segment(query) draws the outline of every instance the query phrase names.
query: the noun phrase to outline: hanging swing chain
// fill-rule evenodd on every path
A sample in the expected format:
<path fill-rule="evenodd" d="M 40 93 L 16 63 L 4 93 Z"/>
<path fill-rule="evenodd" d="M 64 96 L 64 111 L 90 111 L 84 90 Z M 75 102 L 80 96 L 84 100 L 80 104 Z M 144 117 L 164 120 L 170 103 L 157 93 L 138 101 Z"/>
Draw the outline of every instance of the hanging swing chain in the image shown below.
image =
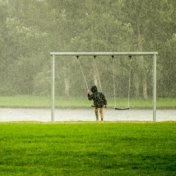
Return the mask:
<path fill-rule="evenodd" d="M 98 83 L 100 87 L 101 92 L 102 92 L 102 88 L 100 76 L 97 65 L 96 60 L 96 56 L 94 56 L 94 65 L 93 63 L 96 73 L 97 73 L 97 77 Z"/>
<path fill-rule="evenodd" d="M 87 90 L 89 90 L 88 83 L 84 72 L 80 61 L 79 58 L 79 56 L 75 56 L 77 57 L 78 64 L 79 62 L 80 70 L 81 72 L 86 86 Z"/>
<path fill-rule="evenodd" d="M 113 81 L 114 95 L 114 103 L 115 109 L 117 105 L 116 96 L 116 91 L 115 78 L 115 74 L 114 61 L 114 57 L 112 54 L 111 58 L 112 56 L 112 71 Z M 132 56 L 130 54 L 129 56 L 130 61 L 129 68 L 129 73 L 128 77 L 129 75 L 128 86 L 128 109 L 130 106 L 130 95 L 131 81 L 131 64 L 132 58 L 131 60 Z"/>
<path fill-rule="evenodd" d="M 114 99 L 114 107 L 115 109 L 117 105 L 116 96 L 116 91 L 115 78 L 115 74 L 114 61 L 114 57 L 112 54 L 111 58 L 112 56 L 112 71 L 113 83 L 113 87 L 114 93 L 113 91 Z"/>
<path fill-rule="evenodd" d="M 131 68 L 132 57 L 133 56 L 129 55 L 130 64 L 129 65 L 129 76 L 128 89 L 128 107 L 130 107 L 130 96 L 131 82 L 131 72 L 132 66 Z"/>

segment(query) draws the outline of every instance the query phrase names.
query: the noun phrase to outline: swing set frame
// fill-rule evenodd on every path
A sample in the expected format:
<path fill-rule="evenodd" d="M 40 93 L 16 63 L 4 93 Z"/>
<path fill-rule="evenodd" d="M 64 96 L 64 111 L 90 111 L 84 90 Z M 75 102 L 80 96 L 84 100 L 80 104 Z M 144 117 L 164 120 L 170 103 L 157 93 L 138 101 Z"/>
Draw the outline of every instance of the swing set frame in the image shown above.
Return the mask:
<path fill-rule="evenodd" d="M 51 121 L 55 121 L 55 62 L 56 56 L 60 57 L 69 56 L 73 56 L 77 57 L 82 56 L 94 56 L 92 57 L 101 56 L 112 56 L 110 57 L 119 56 L 123 56 L 121 55 L 127 56 L 131 56 L 129 57 L 136 56 L 142 56 L 149 55 L 154 57 L 152 57 L 153 59 L 153 121 L 156 121 L 156 89 L 157 83 L 156 78 L 156 74 L 157 56 L 158 52 L 50 52 L 51 58 L 51 103 Z M 80 57 L 83 58 L 85 57 Z"/>

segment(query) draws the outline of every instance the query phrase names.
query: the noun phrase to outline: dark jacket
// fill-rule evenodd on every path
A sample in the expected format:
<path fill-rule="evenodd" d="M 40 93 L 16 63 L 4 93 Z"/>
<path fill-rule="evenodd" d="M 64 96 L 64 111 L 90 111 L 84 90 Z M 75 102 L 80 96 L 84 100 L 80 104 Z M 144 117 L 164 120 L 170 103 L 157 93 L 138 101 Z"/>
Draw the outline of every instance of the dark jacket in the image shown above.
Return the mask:
<path fill-rule="evenodd" d="M 89 100 L 93 100 L 95 108 L 100 108 L 104 107 L 104 104 L 106 106 L 107 105 L 107 101 L 103 93 L 99 92 L 98 91 L 96 86 L 93 86 L 91 89 L 92 94 L 89 94 L 88 92 L 88 98 Z"/>

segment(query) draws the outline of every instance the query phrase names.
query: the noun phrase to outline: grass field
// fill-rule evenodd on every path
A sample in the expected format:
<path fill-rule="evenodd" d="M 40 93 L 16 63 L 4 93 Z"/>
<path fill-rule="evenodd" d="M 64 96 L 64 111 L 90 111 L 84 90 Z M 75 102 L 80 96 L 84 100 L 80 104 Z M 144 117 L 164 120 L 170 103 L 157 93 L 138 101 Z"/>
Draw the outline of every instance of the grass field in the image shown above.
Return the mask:
<path fill-rule="evenodd" d="M 0 123 L 0 176 L 54 176 L 58 175 L 67 176 L 115 176 L 113 175 L 122 176 L 176 176 L 176 122 L 150 123 L 92 123 L 80 123 L 73 123 Z"/>
<path fill-rule="evenodd" d="M 33 96 L 11 96 L 9 97 L 0 97 L 0 107 L 15 107 L 13 108 L 22 107 L 33 108 L 37 107 L 42 108 L 49 108 L 51 105 L 51 97 Z M 60 107 L 63 108 L 72 107 L 72 108 L 76 107 L 81 108 L 90 107 L 90 106 L 92 102 L 88 101 L 88 100 L 86 96 L 84 97 L 70 98 L 56 97 L 55 102 L 56 107 Z M 143 99 L 131 99 L 130 102 L 130 106 L 133 108 L 152 108 L 152 99 L 145 100 Z M 176 99 L 172 98 L 159 98 L 157 101 L 157 108 L 169 108 L 176 109 Z M 128 102 L 127 99 L 117 99 L 117 105 L 120 106 L 127 106 Z M 108 99 L 108 107 L 114 107 L 114 103 L 113 99 Z"/>

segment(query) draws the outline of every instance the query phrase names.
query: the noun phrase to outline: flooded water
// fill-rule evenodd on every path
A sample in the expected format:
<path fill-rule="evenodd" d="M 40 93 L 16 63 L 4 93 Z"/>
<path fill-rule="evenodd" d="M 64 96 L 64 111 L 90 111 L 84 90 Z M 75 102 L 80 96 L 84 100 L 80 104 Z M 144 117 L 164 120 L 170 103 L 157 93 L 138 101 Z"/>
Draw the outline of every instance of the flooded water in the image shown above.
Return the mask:
<path fill-rule="evenodd" d="M 49 109 L 18 109 L 0 108 L 0 122 L 22 121 L 32 121 L 47 122 L 51 121 L 51 110 Z M 152 121 L 153 119 L 153 111 L 151 110 L 123 110 L 106 109 L 104 115 L 104 120 L 107 121 Z M 95 117 L 94 110 L 92 109 L 57 109 L 55 112 L 55 121 L 95 121 Z M 157 110 L 157 118 L 156 116 L 157 121 L 176 121 L 176 110 Z"/>

